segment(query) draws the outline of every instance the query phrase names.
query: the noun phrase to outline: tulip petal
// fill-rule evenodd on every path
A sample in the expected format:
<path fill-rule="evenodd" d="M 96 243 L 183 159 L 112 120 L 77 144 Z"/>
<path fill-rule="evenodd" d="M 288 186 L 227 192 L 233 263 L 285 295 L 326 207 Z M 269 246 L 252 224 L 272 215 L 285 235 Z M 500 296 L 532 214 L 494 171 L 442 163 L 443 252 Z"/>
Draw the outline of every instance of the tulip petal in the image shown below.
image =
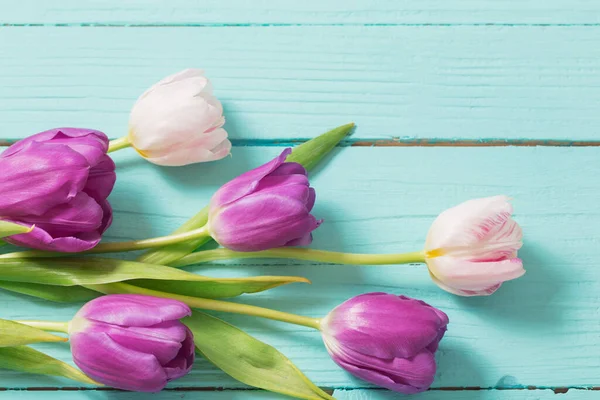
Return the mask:
<path fill-rule="evenodd" d="M 343 368 L 355 376 L 369 382 L 396 392 L 408 394 L 418 393 L 427 390 L 431 385 L 435 377 L 436 367 L 435 359 L 433 354 L 427 350 L 422 351 L 413 357 L 409 358 L 403 358 L 381 359 L 376 357 L 368 356 L 353 351 L 341 352 L 331 349 L 326 342 L 326 346 L 334 361 Z"/>
<path fill-rule="evenodd" d="M 169 320 L 158 324 L 147 327 L 132 326 L 126 327 L 133 332 L 137 332 L 142 335 L 151 336 L 156 338 L 180 342 L 186 339 L 187 333 L 187 327 L 178 320 Z"/>
<path fill-rule="evenodd" d="M 28 137 L 19 141 L 12 145 L 2 153 L 2 157 L 7 157 L 23 150 L 30 144 L 34 142 L 40 143 L 63 144 L 68 146 L 85 157 L 90 165 L 95 165 L 102 156 L 106 153 L 109 143 L 108 137 L 102 132 L 96 130 L 79 128 L 55 128 Z M 78 140 L 69 140 L 77 137 Z"/>
<path fill-rule="evenodd" d="M 432 281 L 442 289 L 450 293 L 460 296 L 466 297 L 483 296 L 487 296 L 492 294 L 499 289 L 502 284 L 500 283 L 490 287 L 480 290 L 464 290 L 459 288 L 455 288 L 445 284 L 441 281 L 431 274 Z"/>
<path fill-rule="evenodd" d="M 525 273 L 521 259 L 517 258 L 513 258 L 505 260 L 489 262 L 474 262 L 463 260 L 448 256 L 441 256 L 427 260 L 428 267 L 433 275 L 439 280 L 452 287 L 470 291 L 482 291 L 506 281 L 518 278 Z"/>
<path fill-rule="evenodd" d="M 186 69 L 166 77 L 161 80 L 148 89 L 140 96 L 139 100 L 146 97 L 151 93 L 158 87 L 167 85 L 171 83 L 176 82 L 182 81 L 191 78 L 205 78 L 205 86 L 209 83 L 208 79 L 204 77 L 204 71 L 200 69 L 196 69 L 190 68 L 191 69 Z M 204 91 L 204 85 L 199 89 Z"/>
<path fill-rule="evenodd" d="M 95 200 L 84 192 L 79 192 L 72 200 L 67 203 L 59 205 L 49 210 L 42 216 L 29 216 L 18 219 L 27 224 L 36 226 L 45 231 L 53 237 L 74 236 L 80 233 L 89 232 L 93 232 L 99 229 L 102 221 L 104 212 Z"/>
<path fill-rule="evenodd" d="M 309 233 L 299 238 L 295 239 L 294 239 L 284 244 L 285 247 L 304 246 L 308 246 L 312 243 L 313 239 L 313 237 L 312 233 Z"/>
<path fill-rule="evenodd" d="M 71 335 L 70 339 L 74 362 L 82 371 L 93 379 L 118 389 L 145 392 L 157 392 L 163 389 L 167 382 L 167 375 L 155 356 L 127 348 L 114 341 L 109 335 L 103 332 L 94 332 L 92 327 L 92 332 L 81 332 Z"/>
<path fill-rule="evenodd" d="M 103 211 L 103 218 L 100 226 L 98 230 L 99 234 L 101 235 L 111 226 L 113 219 L 113 214 L 112 207 L 108 201 L 107 200 L 103 200 L 99 202 L 99 204 Z"/>
<path fill-rule="evenodd" d="M 211 208 L 215 209 L 223 206 L 235 201 L 252 192 L 256 189 L 263 178 L 271 173 L 284 163 L 286 158 L 291 152 L 291 148 L 286 148 L 278 157 L 263 165 L 252 170 L 248 171 L 222 186 L 213 196 L 211 200 Z"/>
<path fill-rule="evenodd" d="M 211 217 L 210 233 L 217 242 L 233 250 L 242 251 L 254 251 L 283 246 L 292 240 L 303 237 L 319 226 L 318 222 L 307 210 L 304 202 L 285 196 L 268 193 L 253 195 L 242 198 L 233 205 L 219 210 L 218 218 Z M 301 187 L 307 192 L 305 197 L 308 197 L 308 187 Z M 250 213 L 244 210 L 252 210 Z M 291 186 L 296 190 L 296 186 Z"/>
<path fill-rule="evenodd" d="M 301 164 L 294 162 L 285 162 L 278 167 L 272 172 L 268 175 L 273 176 L 299 175 L 307 176 L 307 171 Z"/>
<path fill-rule="evenodd" d="M 101 239 L 101 235 L 99 231 L 92 232 L 80 233 L 75 236 L 59 237 L 55 238 L 39 227 L 36 226 L 31 232 L 25 234 L 15 235 L 2 239 L 14 245 L 38 249 L 45 251 L 72 253 L 83 252 L 91 249 L 97 245 Z"/>
<path fill-rule="evenodd" d="M 159 151 L 163 148 L 169 147 L 190 141 L 214 127 L 215 123 L 222 119 L 222 107 L 219 101 L 213 96 L 202 92 L 206 85 L 206 78 L 198 77 L 155 87 L 150 95 L 140 98 L 132 110 L 129 122 L 131 142 L 135 148 L 144 152 L 149 151 Z"/>
<path fill-rule="evenodd" d="M 505 195 L 486 198 L 470 200 L 443 212 L 433 223 L 428 235 L 425 247 L 427 251 L 442 249 L 444 254 L 470 259 L 474 261 L 490 261 L 502 259 L 515 252 L 522 246 L 522 230 L 515 221 L 511 220 L 512 207 Z"/>
<path fill-rule="evenodd" d="M 261 200 L 262 197 L 269 196 L 277 196 L 302 203 L 304 209 L 308 212 L 306 208 L 306 204 L 309 198 L 310 192 L 308 177 L 301 175 L 293 175 L 289 176 L 275 176 L 277 177 L 268 176 L 262 179 L 254 192 L 236 203 L 236 206 L 245 204 L 244 200 L 248 199 L 252 199 L 257 202 Z"/>
<path fill-rule="evenodd" d="M 255 195 L 259 192 L 280 193 L 289 197 L 293 197 L 304 202 L 308 199 L 308 195 L 309 181 L 307 176 L 298 174 L 290 175 L 273 175 L 271 174 L 261 179 L 255 190 L 251 195 Z M 302 198 L 296 198 L 297 192 L 298 191 L 302 192 Z"/>
<path fill-rule="evenodd" d="M 335 337 L 335 340 L 343 344 L 344 349 L 351 349 L 365 355 L 383 359 L 391 359 L 397 357 L 408 358 L 414 356 L 432 343 L 440 341 L 440 331 L 444 332 L 448 321 L 447 315 L 423 302 L 403 296 L 399 296 L 383 293 L 369 293 L 354 297 L 334 309 L 323 321 L 323 331 Z"/>
<path fill-rule="evenodd" d="M 164 364 L 164 369 L 167 375 L 167 380 L 169 381 L 174 380 L 186 375 L 191 369 L 194 363 L 195 357 L 195 348 L 193 334 L 186 326 L 186 337 L 182 342 L 180 351 L 175 358 L 165 365 Z"/>
<path fill-rule="evenodd" d="M 189 307 L 183 303 L 175 300 L 141 295 L 120 294 L 100 297 L 89 302 L 76 314 L 79 316 L 91 320 L 124 326 L 131 326 L 146 327 L 156 325 L 166 321 L 178 320 L 186 316 L 192 315 Z M 147 312 L 149 308 L 153 309 L 151 313 Z"/>
<path fill-rule="evenodd" d="M 309 195 L 306 203 L 306 207 L 309 212 L 314 208 L 314 206 L 316 199 L 316 193 L 315 189 L 311 187 L 309 190 Z"/>
<path fill-rule="evenodd" d="M 167 166 L 181 166 L 194 163 L 215 161 L 226 157 L 231 151 L 231 142 L 227 139 L 228 135 L 224 129 L 219 128 L 207 133 L 200 133 L 195 137 L 186 142 L 157 150 L 145 151 L 144 156 L 151 162 L 158 165 Z"/>
<path fill-rule="evenodd" d="M 106 200 L 112 191 L 116 180 L 115 164 L 111 157 L 105 154 L 99 161 L 99 162 L 90 169 L 88 179 L 83 191 L 95 199 L 99 204 L 101 200 Z"/>
<path fill-rule="evenodd" d="M 115 325 L 103 325 L 102 329 L 109 337 L 122 346 L 128 349 L 143 353 L 154 355 L 162 366 L 175 359 L 182 347 L 181 342 L 185 339 L 186 333 L 185 325 L 177 320 L 165 322 L 151 327 L 123 327 Z"/>
<path fill-rule="evenodd" d="M 34 142 L 30 142 L 21 151 L 10 154 L 1 154 L 0 159 L 0 193 L 0 209 L 3 216 L 14 217 L 29 215 L 41 216 L 49 210 L 75 197 L 84 187 L 87 179 L 90 167 L 85 157 L 65 145 L 56 145 Z"/>

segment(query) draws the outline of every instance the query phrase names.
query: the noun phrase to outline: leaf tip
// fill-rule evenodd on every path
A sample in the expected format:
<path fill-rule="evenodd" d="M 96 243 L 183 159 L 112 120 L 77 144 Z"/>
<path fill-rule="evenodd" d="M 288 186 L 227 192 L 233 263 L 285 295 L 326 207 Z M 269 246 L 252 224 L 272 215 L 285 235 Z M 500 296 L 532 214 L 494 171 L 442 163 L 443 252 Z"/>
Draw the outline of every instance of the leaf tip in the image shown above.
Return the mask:
<path fill-rule="evenodd" d="M 297 278 L 296 282 L 301 283 L 303 283 L 312 284 L 312 283 L 308 278 L 302 277 L 295 277 Z"/>
<path fill-rule="evenodd" d="M 349 123 L 345 124 L 333 129 L 333 131 L 336 131 L 344 136 L 344 137 L 350 135 L 355 127 L 356 127 L 356 125 L 353 121 Z"/>
<path fill-rule="evenodd" d="M 288 276 L 283 278 L 285 278 L 285 284 L 290 283 L 306 283 L 311 284 L 312 282 L 308 279 L 304 277 L 298 276 Z M 280 277 L 275 277 L 278 278 Z"/>

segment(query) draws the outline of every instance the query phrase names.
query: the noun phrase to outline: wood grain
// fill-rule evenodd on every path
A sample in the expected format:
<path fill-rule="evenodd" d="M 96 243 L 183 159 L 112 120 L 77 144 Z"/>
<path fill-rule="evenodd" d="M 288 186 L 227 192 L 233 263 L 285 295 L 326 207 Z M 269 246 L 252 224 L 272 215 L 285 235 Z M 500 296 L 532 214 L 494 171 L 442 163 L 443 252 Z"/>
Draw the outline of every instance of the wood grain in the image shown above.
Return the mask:
<path fill-rule="evenodd" d="M 513 197 L 517 218 L 525 232 L 525 245 L 521 253 L 528 271 L 524 278 L 506 284 L 497 294 L 486 298 L 457 298 L 434 287 L 423 266 L 383 267 L 355 267 L 258 260 L 196 267 L 191 270 L 209 275 L 228 276 L 271 274 L 303 275 L 312 280 L 313 285 L 296 285 L 242 298 L 246 302 L 319 317 L 349 297 L 371 291 L 385 291 L 418 297 L 448 312 L 452 323 L 439 353 L 439 369 L 434 387 L 522 388 L 527 386 L 548 387 L 592 387 L 600 385 L 598 374 L 600 355 L 600 312 L 597 305 L 600 286 L 598 246 L 600 242 L 597 177 L 600 173 L 600 148 L 580 148 L 420 148 L 338 148 L 327 166 L 316 171 L 312 182 L 318 193 L 315 214 L 326 221 L 316 232 L 313 248 L 365 252 L 415 251 L 421 247 L 430 224 L 439 212 L 469 198 L 505 193 Z M 223 182 L 281 151 L 276 147 L 236 147 L 233 157 L 216 163 L 171 169 L 150 166 L 129 149 L 116 154 L 119 171 L 118 184 L 111 198 L 116 220 L 108 233 L 107 240 L 139 238 L 166 234 L 204 205 L 214 190 Z M 301 328 L 238 316 L 221 316 L 279 348 L 318 384 L 331 388 L 362 388 L 367 384 L 349 377 L 330 360 L 317 333 Z M 33 318 L 68 319 L 78 307 L 32 300 L 23 296 L 1 293 L 1 318 Z M 200 359 L 192 373 L 176 383 L 179 387 L 243 387 Z M 6 371 L 0 375 L 0 387 L 73 386 L 70 382 L 44 377 L 35 377 Z M 68 361 L 69 351 L 62 345 L 38 346 Z"/>
<path fill-rule="evenodd" d="M 595 28 L 576 26 L 544 27 L 520 26 L 320 26 L 248 27 L 129 28 L 39 27 L 6 27 L 0 29 L 0 55 L 3 61 L 0 77 L 0 138 L 17 138 L 57 126 L 84 126 L 102 130 L 115 138 L 126 133 L 129 110 L 139 94 L 158 79 L 186 67 L 204 67 L 225 107 L 226 127 L 235 140 L 284 140 L 309 138 L 329 128 L 352 121 L 356 122 L 355 140 L 476 140 L 491 139 L 594 141 L 600 140 L 600 48 L 597 44 L 599 35 Z"/>
<path fill-rule="evenodd" d="M 235 0 L 204 0 L 200 1 L 178 0 L 165 1 L 161 0 L 56 0 L 50 1 L 28 0 L 4 0 L 0 23 L 29 25 L 34 24 L 143 25 L 275 24 L 495 24 L 600 24 L 600 6 L 596 0 L 502 0 L 452 0 L 365 0 L 329 1 L 314 0 L 296 1 L 266 0 L 257 1 Z"/>

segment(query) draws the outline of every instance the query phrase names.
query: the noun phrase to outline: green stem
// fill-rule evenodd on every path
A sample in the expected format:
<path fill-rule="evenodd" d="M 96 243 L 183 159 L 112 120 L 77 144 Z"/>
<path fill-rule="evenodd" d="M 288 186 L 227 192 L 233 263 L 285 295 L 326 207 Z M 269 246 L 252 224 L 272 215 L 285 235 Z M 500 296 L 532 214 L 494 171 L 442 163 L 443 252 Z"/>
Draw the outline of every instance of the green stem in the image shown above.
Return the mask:
<path fill-rule="evenodd" d="M 143 288 L 121 282 L 97 285 L 86 285 L 87 288 L 106 294 L 139 294 L 157 297 L 168 298 L 180 301 L 193 308 L 254 316 L 313 328 L 319 330 L 320 328 L 320 320 L 313 318 L 278 311 L 255 306 L 224 301 L 179 295 Z"/>
<path fill-rule="evenodd" d="M 19 320 L 15 322 L 26 325 L 46 331 L 68 333 L 69 329 L 69 322 L 56 322 L 50 321 L 28 320 Z"/>
<path fill-rule="evenodd" d="M 129 138 L 129 136 L 125 136 L 118 139 L 112 140 L 109 143 L 109 147 L 107 152 L 109 153 L 125 148 L 130 147 L 131 145 Z"/>
<path fill-rule="evenodd" d="M 166 236 L 134 241 L 107 243 L 101 243 L 92 249 L 78 254 L 83 254 L 106 253 L 132 251 L 166 246 L 200 238 L 209 237 L 208 226 L 181 233 Z M 31 251 L 15 252 L 0 255 L 0 259 L 28 258 L 53 257 L 65 256 L 65 253 L 37 251 L 33 250 Z"/>
<path fill-rule="evenodd" d="M 421 263 L 425 262 L 425 251 L 420 251 L 416 252 L 393 254 L 369 254 L 347 253 L 290 247 L 288 248 L 279 248 L 256 252 L 238 252 L 223 248 L 198 252 L 186 256 L 171 265 L 175 267 L 178 267 L 220 260 L 254 258 L 277 258 L 303 260 L 340 264 L 367 265 L 393 265 L 411 263 Z"/>
<path fill-rule="evenodd" d="M 207 226 L 183 233 L 135 241 L 110 243 L 101 243 L 93 249 L 88 252 L 92 253 L 105 253 L 112 252 L 131 251 L 166 246 L 186 241 L 210 236 Z"/>
<path fill-rule="evenodd" d="M 191 253 L 198 248 L 211 240 L 210 236 L 188 241 L 169 246 L 149 250 L 137 258 L 138 261 L 153 264 L 168 265 Z M 206 206 L 174 232 L 171 234 L 179 234 L 205 226 L 208 222 L 209 206 Z"/>

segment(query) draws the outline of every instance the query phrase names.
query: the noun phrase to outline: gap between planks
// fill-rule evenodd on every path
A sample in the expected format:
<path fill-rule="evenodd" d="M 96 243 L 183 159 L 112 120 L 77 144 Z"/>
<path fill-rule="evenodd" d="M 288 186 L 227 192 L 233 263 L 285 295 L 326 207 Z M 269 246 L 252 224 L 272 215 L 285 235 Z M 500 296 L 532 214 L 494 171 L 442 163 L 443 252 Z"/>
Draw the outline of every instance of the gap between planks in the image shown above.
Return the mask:
<path fill-rule="evenodd" d="M 511 146 L 520 147 L 533 147 L 537 146 L 552 147 L 600 147 L 600 140 L 585 140 L 581 141 L 565 140 L 556 140 L 552 139 L 546 140 L 518 139 L 438 139 L 432 138 L 426 139 L 401 139 L 379 140 L 356 140 L 350 139 L 342 141 L 338 146 L 341 147 L 507 147 Z M 292 140 L 284 139 L 280 140 L 274 139 L 263 140 L 257 139 L 231 139 L 233 146 L 240 147 L 244 147 L 253 146 L 257 147 L 284 146 L 294 146 L 305 142 L 310 139 L 300 139 Z M 0 146 L 9 146 L 18 140 L 5 139 L 0 141 Z"/>

